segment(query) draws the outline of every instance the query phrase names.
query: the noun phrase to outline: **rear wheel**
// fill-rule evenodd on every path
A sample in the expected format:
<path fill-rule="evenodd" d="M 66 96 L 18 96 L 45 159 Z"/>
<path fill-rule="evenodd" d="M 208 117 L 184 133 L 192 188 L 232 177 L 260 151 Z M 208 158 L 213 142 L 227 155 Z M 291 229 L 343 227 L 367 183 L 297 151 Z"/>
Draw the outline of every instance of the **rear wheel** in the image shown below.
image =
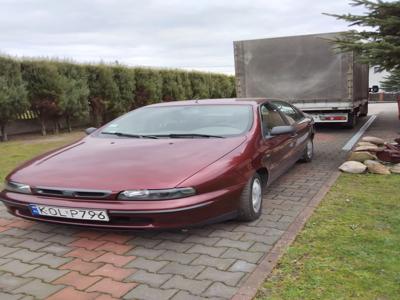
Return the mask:
<path fill-rule="evenodd" d="M 303 162 L 311 162 L 313 157 L 314 151 L 313 139 L 312 141 L 311 137 L 307 142 L 303 155 L 300 160 Z"/>
<path fill-rule="evenodd" d="M 360 113 L 360 117 L 364 117 L 368 115 L 368 102 L 364 104 L 361 109 Z"/>
<path fill-rule="evenodd" d="M 252 221 L 257 219 L 261 214 L 262 207 L 263 185 L 262 179 L 258 173 L 255 173 L 251 179 L 248 182 L 242 192 L 240 199 L 240 203 L 238 219 L 244 221 Z"/>
<path fill-rule="evenodd" d="M 356 126 L 357 122 L 357 112 L 352 112 L 348 114 L 348 120 L 345 124 L 346 127 L 349 128 L 354 128 Z"/>

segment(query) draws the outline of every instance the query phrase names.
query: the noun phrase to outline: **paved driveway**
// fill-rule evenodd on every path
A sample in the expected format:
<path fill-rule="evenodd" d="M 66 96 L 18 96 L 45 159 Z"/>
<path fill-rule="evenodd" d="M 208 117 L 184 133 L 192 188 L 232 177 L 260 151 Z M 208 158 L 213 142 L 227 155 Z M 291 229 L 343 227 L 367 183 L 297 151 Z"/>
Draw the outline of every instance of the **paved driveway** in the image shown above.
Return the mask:
<path fill-rule="evenodd" d="M 227 222 L 185 231 L 153 232 L 131 232 L 99 231 L 30 222 L 11 217 L 1 205 L 0 211 L 0 299 L 46 299 L 129 299 L 198 299 L 203 298 L 224 299 L 231 298 L 277 241 L 281 238 L 290 225 L 326 183 L 346 154 L 341 148 L 356 130 L 349 130 L 332 127 L 317 128 L 315 160 L 309 164 L 296 164 L 290 172 L 283 176 L 270 187 L 264 197 L 263 213 L 260 219 L 251 223 Z"/>

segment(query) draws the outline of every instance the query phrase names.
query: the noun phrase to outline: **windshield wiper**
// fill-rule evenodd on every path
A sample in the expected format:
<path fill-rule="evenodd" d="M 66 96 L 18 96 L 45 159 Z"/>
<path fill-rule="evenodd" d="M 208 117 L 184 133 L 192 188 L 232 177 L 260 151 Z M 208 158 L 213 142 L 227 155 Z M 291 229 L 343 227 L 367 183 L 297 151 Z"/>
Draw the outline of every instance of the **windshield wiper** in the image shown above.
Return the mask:
<path fill-rule="evenodd" d="M 107 134 L 119 136 L 123 137 L 140 138 L 145 138 L 158 139 L 158 137 L 153 135 L 143 135 L 133 134 L 118 132 L 100 132 L 103 134 Z"/>
<path fill-rule="evenodd" d="M 174 134 L 158 135 L 157 136 L 157 137 L 161 137 L 178 138 L 193 138 L 197 137 L 206 138 L 224 138 L 226 137 L 215 135 L 202 134 L 190 133 L 186 133 L 182 134 L 176 133 L 177 134 L 172 133 Z"/>

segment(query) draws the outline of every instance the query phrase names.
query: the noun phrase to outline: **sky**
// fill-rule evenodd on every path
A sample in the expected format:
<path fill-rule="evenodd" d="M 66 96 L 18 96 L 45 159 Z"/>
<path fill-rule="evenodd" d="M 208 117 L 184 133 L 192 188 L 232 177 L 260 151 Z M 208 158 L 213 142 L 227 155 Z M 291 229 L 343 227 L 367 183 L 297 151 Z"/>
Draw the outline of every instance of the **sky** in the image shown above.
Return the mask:
<path fill-rule="evenodd" d="M 348 0 L 217 0 L 211 1 L 195 0 L 89 0 L 0 0 L 0 53 L 14 56 L 43 57 L 74 60 L 80 62 L 101 62 L 112 63 L 116 61 L 125 65 L 191 69 L 196 70 L 234 74 L 233 41 L 240 40 L 340 31 L 349 29 L 347 23 L 321 13 L 360 13 L 362 9 L 358 7 L 351 7 Z"/>

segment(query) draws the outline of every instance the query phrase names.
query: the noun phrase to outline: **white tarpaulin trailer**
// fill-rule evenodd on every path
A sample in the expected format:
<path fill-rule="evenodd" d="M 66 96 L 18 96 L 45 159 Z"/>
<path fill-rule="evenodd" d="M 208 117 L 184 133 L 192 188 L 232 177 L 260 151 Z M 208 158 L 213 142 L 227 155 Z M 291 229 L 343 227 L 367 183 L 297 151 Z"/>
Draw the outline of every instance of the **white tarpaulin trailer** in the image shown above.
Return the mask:
<path fill-rule="evenodd" d="M 262 97 L 283 99 L 291 102 L 307 113 L 313 116 L 316 122 L 339 122 L 346 123 L 350 127 L 354 126 L 359 116 L 366 116 L 368 109 L 368 80 L 369 72 L 368 65 L 357 63 L 354 54 L 350 52 L 344 53 L 339 52 L 333 41 L 340 33 L 328 33 L 322 34 L 251 40 L 234 42 L 235 71 L 236 75 L 236 87 L 238 97 Z"/>

